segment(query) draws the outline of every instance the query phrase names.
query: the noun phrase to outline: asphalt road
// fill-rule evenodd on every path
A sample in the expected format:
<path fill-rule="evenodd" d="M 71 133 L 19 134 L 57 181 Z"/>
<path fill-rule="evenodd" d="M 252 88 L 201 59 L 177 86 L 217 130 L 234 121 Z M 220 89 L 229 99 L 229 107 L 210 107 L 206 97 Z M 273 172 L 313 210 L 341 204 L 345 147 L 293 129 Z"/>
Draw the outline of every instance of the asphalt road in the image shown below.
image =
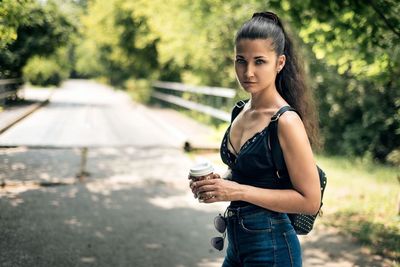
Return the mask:
<path fill-rule="evenodd" d="M 114 146 L 157 147 L 176 147 L 180 145 L 175 137 L 164 133 L 156 121 L 149 119 L 139 106 L 133 105 L 128 96 L 123 93 L 97 83 L 81 80 L 72 80 L 65 83 L 53 93 L 50 104 L 42 108 L 10 129 L 0 136 L 0 145 L 18 146 L 55 147 L 97 147 Z"/>

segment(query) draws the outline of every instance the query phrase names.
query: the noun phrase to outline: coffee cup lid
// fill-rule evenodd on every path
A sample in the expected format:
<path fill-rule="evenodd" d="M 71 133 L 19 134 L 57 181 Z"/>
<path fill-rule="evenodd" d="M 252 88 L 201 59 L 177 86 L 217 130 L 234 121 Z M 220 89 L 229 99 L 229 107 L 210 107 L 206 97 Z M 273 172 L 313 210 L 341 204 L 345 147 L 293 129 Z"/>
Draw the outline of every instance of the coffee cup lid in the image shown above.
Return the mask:
<path fill-rule="evenodd" d="M 213 172 L 214 170 L 214 169 L 211 163 L 207 161 L 203 161 L 198 163 L 197 163 L 190 168 L 190 176 L 197 177 L 207 175 Z"/>

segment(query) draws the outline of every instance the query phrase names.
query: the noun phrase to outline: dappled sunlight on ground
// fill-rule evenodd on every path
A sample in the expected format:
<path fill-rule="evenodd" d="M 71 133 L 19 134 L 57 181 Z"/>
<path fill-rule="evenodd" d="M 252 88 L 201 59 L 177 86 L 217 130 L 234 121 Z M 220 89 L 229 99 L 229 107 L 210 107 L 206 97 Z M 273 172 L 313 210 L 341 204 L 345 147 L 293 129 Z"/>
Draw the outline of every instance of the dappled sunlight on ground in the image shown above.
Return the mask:
<path fill-rule="evenodd" d="M 82 223 L 78 221 L 78 220 L 75 216 L 70 219 L 64 221 L 65 224 L 68 225 L 69 225 L 73 227 L 81 227 L 82 225 Z"/>
<path fill-rule="evenodd" d="M 96 262 L 96 258 L 94 257 L 81 257 L 81 262 L 86 263 L 94 263 Z"/>
<path fill-rule="evenodd" d="M 221 257 L 214 260 L 207 259 L 203 259 L 196 265 L 199 267 L 220 267 L 222 265 L 224 258 Z"/>
<path fill-rule="evenodd" d="M 134 187 L 140 186 L 140 182 L 134 174 L 128 175 L 116 175 L 109 178 L 102 180 L 96 180 L 92 181 L 89 179 L 84 183 L 89 192 L 104 195 L 106 196 L 111 194 L 111 192 L 116 191 L 128 189 Z"/>
<path fill-rule="evenodd" d="M 188 208 L 196 210 L 223 212 L 229 203 L 201 204 L 194 198 L 189 188 L 189 181 L 187 177 L 188 170 L 193 161 L 202 160 L 208 155 L 197 157 L 191 160 L 182 160 L 175 156 L 180 152 L 176 150 L 140 149 L 130 147 L 122 148 L 108 148 L 90 149 L 88 155 L 88 163 L 86 168 L 90 175 L 84 178 L 81 183 L 75 176 L 79 168 L 80 151 L 73 149 L 39 149 L 13 148 L 0 150 L 1 155 L 8 154 L 7 158 L 2 158 L 4 163 L 8 163 L 11 168 L 14 177 L 3 178 L 6 184 L 5 188 L 0 188 L 0 197 L 5 196 L 12 198 L 18 198 L 18 194 L 31 190 L 39 190 L 52 191 L 54 186 L 61 186 L 81 184 L 91 193 L 91 199 L 94 203 L 99 201 L 99 196 L 110 196 L 114 192 L 136 188 L 141 188 L 145 191 L 154 186 L 161 186 L 177 189 L 176 193 L 171 195 L 155 195 L 149 198 L 148 202 L 155 206 L 165 209 Z M 61 193 L 60 198 L 75 198 L 78 190 L 72 187 Z M 102 203 L 109 207 L 119 208 L 109 199 L 102 199 Z M 215 168 L 218 173 L 222 172 L 221 166 L 215 163 Z M 60 207 L 60 202 L 55 200 L 51 203 L 55 207 Z M 32 170 L 23 166 L 28 164 L 36 167 Z M 13 201 L 18 204 L 23 201 Z"/>
<path fill-rule="evenodd" d="M 5 187 L 0 187 L 0 198 L 4 196 L 4 197 L 13 198 L 18 197 L 18 195 L 24 192 L 31 190 L 36 190 L 40 188 L 40 185 L 36 183 L 32 182 L 26 182 L 22 183 L 13 183 L 9 184 Z"/>

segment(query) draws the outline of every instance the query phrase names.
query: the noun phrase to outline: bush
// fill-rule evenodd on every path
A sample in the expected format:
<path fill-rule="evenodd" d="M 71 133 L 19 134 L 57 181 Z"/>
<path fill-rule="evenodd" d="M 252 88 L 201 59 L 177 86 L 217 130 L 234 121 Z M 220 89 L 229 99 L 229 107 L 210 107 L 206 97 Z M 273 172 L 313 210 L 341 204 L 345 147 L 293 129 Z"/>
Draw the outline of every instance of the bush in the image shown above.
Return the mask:
<path fill-rule="evenodd" d="M 400 149 L 397 149 L 393 150 L 389 155 L 388 153 L 387 160 L 387 161 L 395 166 L 396 166 L 400 167 Z"/>
<path fill-rule="evenodd" d="M 68 77 L 68 71 L 64 70 L 55 60 L 41 57 L 32 57 L 28 62 L 23 69 L 23 74 L 24 80 L 29 82 L 34 85 L 44 86 L 55 85 L 59 85 L 62 81 Z"/>
<path fill-rule="evenodd" d="M 124 87 L 129 95 L 131 96 L 133 100 L 142 103 L 148 103 L 150 102 L 152 89 L 151 85 L 149 81 L 145 79 L 129 79 L 124 83 Z"/>

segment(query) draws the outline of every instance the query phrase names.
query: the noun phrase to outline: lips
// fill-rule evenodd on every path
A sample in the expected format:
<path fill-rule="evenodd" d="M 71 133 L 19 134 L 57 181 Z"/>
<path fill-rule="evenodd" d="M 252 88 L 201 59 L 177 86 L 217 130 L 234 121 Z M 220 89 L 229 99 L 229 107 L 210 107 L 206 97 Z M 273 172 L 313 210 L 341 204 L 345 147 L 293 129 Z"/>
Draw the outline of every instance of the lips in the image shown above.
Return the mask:
<path fill-rule="evenodd" d="M 256 82 L 245 81 L 244 83 L 243 81 L 244 84 L 249 85 L 256 84 Z"/>

